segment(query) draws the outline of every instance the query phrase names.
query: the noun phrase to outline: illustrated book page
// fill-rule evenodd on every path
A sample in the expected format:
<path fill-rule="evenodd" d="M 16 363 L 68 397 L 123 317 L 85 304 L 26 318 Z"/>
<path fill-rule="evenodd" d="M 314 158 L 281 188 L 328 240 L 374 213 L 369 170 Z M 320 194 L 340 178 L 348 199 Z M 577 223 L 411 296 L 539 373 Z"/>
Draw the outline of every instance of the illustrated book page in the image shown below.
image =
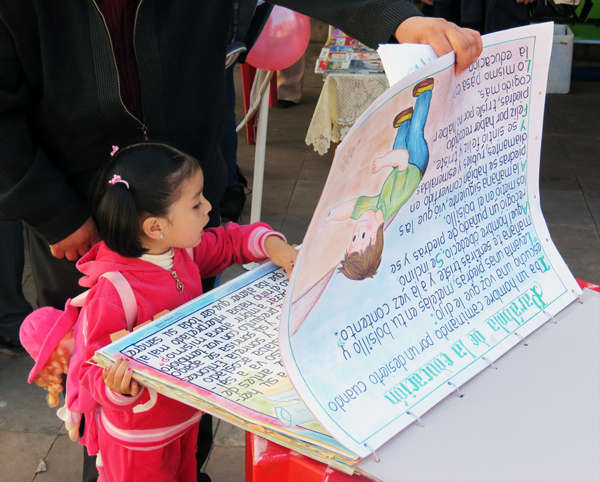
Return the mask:
<path fill-rule="evenodd" d="M 494 361 L 575 299 L 581 291 L 554 245 L 541 212 L 538 180 L 545 95 L 553 32 L 553 24 L 542 24 L 486 35 L 481 57 L 463 73 L 456 76 L 453 53 L 429 62 L 392 86 L 362 115 L 340 145 L 291 278 L 282 313 L 280 348 L 286 371 L 302 400 L 330 434 L 348 449 L 364 458 Z"/>

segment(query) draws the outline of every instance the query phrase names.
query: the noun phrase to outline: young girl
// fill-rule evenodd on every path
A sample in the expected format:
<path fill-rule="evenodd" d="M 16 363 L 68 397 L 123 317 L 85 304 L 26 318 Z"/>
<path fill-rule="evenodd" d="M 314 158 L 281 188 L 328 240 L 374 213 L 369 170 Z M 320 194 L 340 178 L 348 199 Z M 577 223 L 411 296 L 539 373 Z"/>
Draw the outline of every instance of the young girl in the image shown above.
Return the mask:
<path fill-rule="evenodd" d="M 87 298 L 83 331 L 86 337 L 85 359 L 90 359 L 98 349 L 110 343 L 110 334 L 126 328 L 126 318 L 119 295 L 112 283 L 99 276 L 110 271 L 119 271 L 131 285 L 137 302 L 137 322 L 142 323 L 163 310 L 172 310 L 202 294 L 201 278 L 216 276 L 231 264 L 261 261 L 268 257 L 290 272 L 298 252 L 285 242 L 284 237 L 263 223 L 241 226 L 231 223 L 224 227 L 205 229 L 211 204 L 203 196 L 204 182 L 202 170 L 195 159 L 168 146 L 154 143 L 144 143 L 113 151 L 113 158 L 98 180 L 94 216 L 102 241 L 95 246 L 78 262 L 77 267 L 84 275 L 79 284 L 92 288 Z M 198 425 L 202 412 L 138 385 L 131 377 L 132 372 L 127 361 L 119 360 L 109 370 L 83 363 L 78 375 L 80 384 L 102 406 L 98 421 L 99 466 L 100 480 L 113 482 L 196 481 L 196 461 L 195 456 Z M 189 256 L 185 248 L 193 248 L 193 257 Z"/>

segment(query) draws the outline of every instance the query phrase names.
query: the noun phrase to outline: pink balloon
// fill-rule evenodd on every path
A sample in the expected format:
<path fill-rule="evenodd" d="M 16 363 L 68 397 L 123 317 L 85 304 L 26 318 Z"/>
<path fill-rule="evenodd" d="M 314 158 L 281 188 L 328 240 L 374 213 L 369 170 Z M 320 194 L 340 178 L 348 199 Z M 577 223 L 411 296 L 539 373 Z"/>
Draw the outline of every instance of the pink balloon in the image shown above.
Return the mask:
<path fill-rule="evenodd" d="M 310 36 L 310 19 L 306 16 L 280 6 L 275 6 L 272 11 L 259 37 L 247 56 L 247 62 L 259 69 L 269 71 L 275 71 L 284 69 L 294 64 L 302 55 L 306 49 Z"/>

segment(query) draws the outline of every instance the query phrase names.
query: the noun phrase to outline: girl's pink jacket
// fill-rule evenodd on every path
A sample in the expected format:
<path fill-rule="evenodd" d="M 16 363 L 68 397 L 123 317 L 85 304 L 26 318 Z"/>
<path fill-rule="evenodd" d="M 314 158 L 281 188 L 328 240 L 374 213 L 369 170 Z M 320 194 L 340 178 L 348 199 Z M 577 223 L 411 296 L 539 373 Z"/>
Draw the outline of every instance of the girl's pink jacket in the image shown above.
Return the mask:
<path fill-rule="evenodd" d="M 90 359 L 97 350 L 111 343 L 110 334 L 126 328 L 126 321 L 119 295 L 112 283 L 99 276 L 108 271 L 120 271 L 130 284 L 136 297 L 138 311 L 136 325 L 151 319 L 162 310 L 172 310 L 202 294 L 201 278 L 215 276 L 234 263 L 240 264 L 265 260 L 267 256 L 264 250 L 264 240 L 270 235 L 284 236 L 273 232 L 269 226 L 259 223 L 243 226 L 230 223 L 225 227 L 206 229 L 201 242 L 194 250 L 193 260 L 184 249 L 175 248 L 173 272 L 136 258 L 125 258 L 112 251 L 102 241 L 93 247 L 77 264 L 78 269 L 85 275 L 80 281 L 81 286 L 92 287 L 86 302 L 86 314 L 83 329 L 86 340 L 85 359 Z M 152 450 L 163 446 L 182 435 L 188 428 L 199 421 L 202 413 L 198 410 L 144 388 L 137 397 L 125 396 L 111 391 L 104 384 L 101 368 L 85 363 L 81 367 L 78 377 L 83 390 L 80 396 L 87 392 L 102 406 L 97 421 L 117 443 L 134 450 Z M 183 292 L 179 292 L 174 273 L 183 284 Z"/>

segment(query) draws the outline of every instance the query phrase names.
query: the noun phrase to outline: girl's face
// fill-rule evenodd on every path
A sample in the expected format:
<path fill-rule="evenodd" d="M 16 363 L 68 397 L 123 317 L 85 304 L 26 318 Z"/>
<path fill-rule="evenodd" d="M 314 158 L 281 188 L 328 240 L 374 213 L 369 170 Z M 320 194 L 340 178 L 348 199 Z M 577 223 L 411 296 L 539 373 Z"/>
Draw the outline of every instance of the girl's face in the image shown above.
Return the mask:
<path fill-rule="evenodd" d="M 165 252 L 171 247 L 182 248 L 196 247 L 200 242 L 205 227 L 209 220 L 209 213 L 212 207 L 203 195 L 204 179 L 202 171 L 199 169 L 194 175 L 183 183 L 178 200 L 172 205 L 167 218 L 159 218 L 163 237 L 157 240 L 160 244 L 158 251 L 151 249 L 157 254 Z"/>

